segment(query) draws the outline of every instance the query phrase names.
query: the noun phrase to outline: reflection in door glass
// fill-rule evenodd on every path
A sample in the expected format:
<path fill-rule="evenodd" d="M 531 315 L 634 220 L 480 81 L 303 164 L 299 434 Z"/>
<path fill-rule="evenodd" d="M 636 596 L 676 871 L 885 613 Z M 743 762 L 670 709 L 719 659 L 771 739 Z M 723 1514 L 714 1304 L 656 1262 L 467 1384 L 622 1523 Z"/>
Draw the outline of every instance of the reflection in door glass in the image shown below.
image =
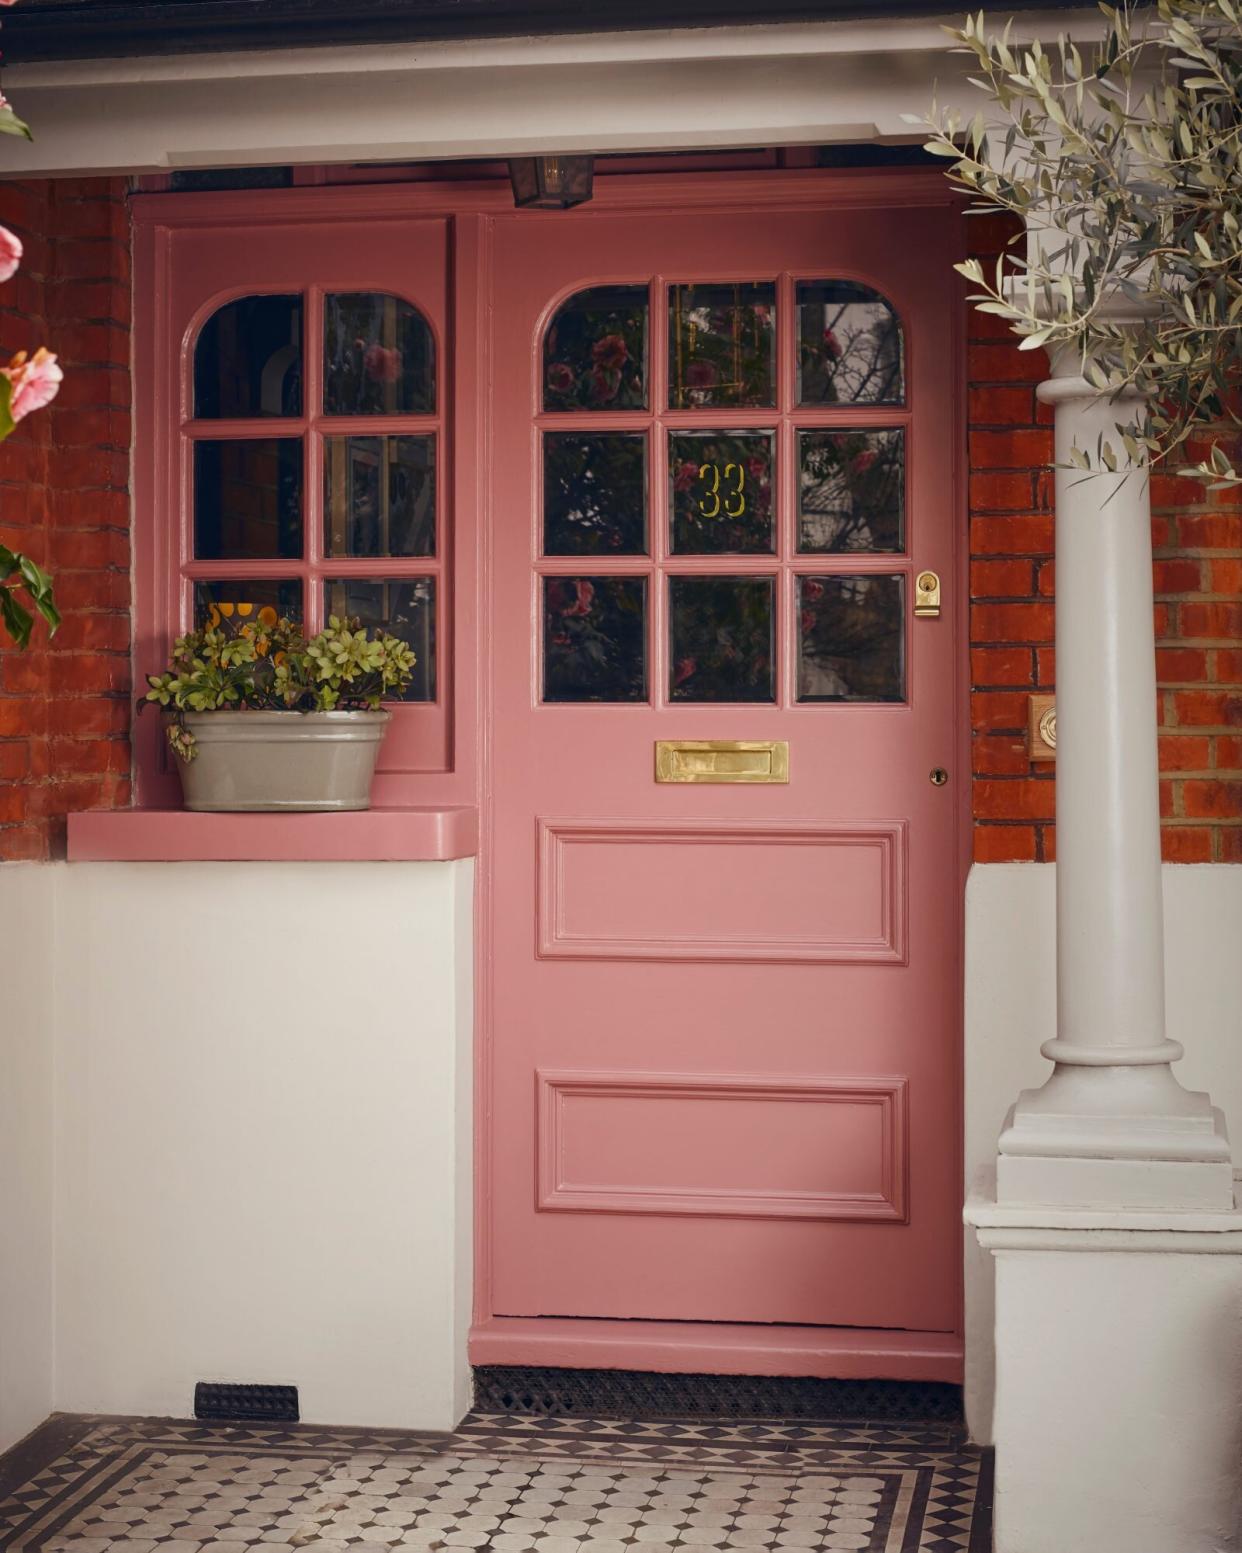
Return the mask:
<path fill-rule="evenodd" d="M 769 432 L 694 432 L 669 434 L 671 549 L 678 554 L 746 553 L 774 553 L 775 545 L 773 517 L 773 434 Z"/>
<path fill-rule="evenodd" d="M 324 546 L 328 556 L 427 556 L 435 553 L 436 522 L 434 437 L 365 437 L 324 437 Z"/>
<path fill-rule="evenodd" d="M 400 699 L 409 702 L 428 702 L 436 699 L 436 586 L 434 578 L 382 579 L 337 578 L 324 581 L 324 616 L 355 617 L 370 630 L 385 630 L 405 641 L 415 653 L 416 663 L 412 682 Z"/>
<path fill-rule="evenodd" d="M 647 343 L 649 306 L 647 286 L 596 287 L 576 293 L 561 306 L 544 335 L 544 410 L 625 410 L 646 408 Z"/>
<path fill-rule="evenodd" d="M 543 698 L 544 702 L 639 702 L 647 700 L 646 642 L 647 579 L 641 577 L 590 576 L 586 577 L 546 577 L 543 581 L 543 648 L 544 670 Z"/>
<path fill-rule="evenodd" d="M 770 283 L 726 285 L 676 285 L 669 287 L 669 404 L 675 409 L 721 406 L 775 407 L 775 286 Z"/>
<path fill-rule="evenodd" d="M 323 411 L 328 416 L 433 413 L 436 401 L 434 339 L 429 324 L 417 308 L 401 298 L 382 293 L 357 293 L 328 294 L 324 299 Z"/>
<path fill-rule="evenodd" d="M 670 629 L 670 700 L 681 701 L 730 702 L 770 702 L 775 700 L 773 579 L 769 577 L 713 576 L 669 577 Z"/>
<path fill-rule="evenodd" d="M 799 551 L 819 553 L 854 551 L 899 552 L 904 548 L 904 430 L 896 428 L 883 430 L 805 431 L 799 432 Z"/>
<path fill-rule="evenodd" d="M 640 555 L 647 551 L 646 438 L 644 434 L 547 432 L 544 436 L 544 553 L 548 555 L 603 554 Z"/>
<path fill-rule="evenodd" d="M 805 702 L 891 702 L 905 699 L 904 666 L 905 582 L 902 576 L 873 574 L 846 576 L 810 576 L 799 578 L 798 699 Z"/>
<path fill-rule="evenodd" d="M 798 403 L 805 405 L 838 404 L 900 404 L 904 402 L 903 338 L 900 323 L 890 305 L 880 294 L 863 285 L 845 281 L 800 282 L 797 287 L 799 347 Z"/>

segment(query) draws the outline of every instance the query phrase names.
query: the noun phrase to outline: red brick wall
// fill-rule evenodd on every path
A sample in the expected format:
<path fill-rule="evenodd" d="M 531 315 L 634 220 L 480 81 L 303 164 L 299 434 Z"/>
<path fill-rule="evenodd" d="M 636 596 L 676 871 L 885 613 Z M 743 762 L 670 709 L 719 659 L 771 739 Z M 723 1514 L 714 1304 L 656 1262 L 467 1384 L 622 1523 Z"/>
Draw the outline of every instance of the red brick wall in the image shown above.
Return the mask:
<path fill-rule="evenodd" d="M 969 407 L 974 855 L 977 861 L 1041 861 L 1055 858 L 1054 765 L 1028 759 L 1026 736 L 1029 695 L 1055 692 L 1053 526 L 1051 414 L 1035 400 L 1034 387 L 1048 373 L 1044 352 L 1019 352 L 1003 322 L 971 310 L 969 330 Z M 1242 861 L 1242 498 L 1219 493 L 1208 498 L 1198 484 L 1167 474 L 1152 481 L 1162 801 L 1163 852 L 1167 861 Z M 999 220 L 971 220 L 972 250 L 993 259 L 1008 230 Z"/>
<path fill-rule="evenodd" d="M 50 646 L 41 624 L 27 653 L 0 646 L 0 860 L 41 859 L 63 853 L 63 816 L 72 809 L 121 806 L 130 802 L 130 647 L 129 458 L 130 436 L 130 244 L 124 181 L 99 179 L 0 184 L 0 222 L 19 233 L 27 249 L 19 275 L 0 287 L 0 354 L 45 344 L 58 354 L 66 376 L 53 405 L 27 418 L 0 448 L 0 538 L 29 553 L 52 572 L 65 623 Z"/>

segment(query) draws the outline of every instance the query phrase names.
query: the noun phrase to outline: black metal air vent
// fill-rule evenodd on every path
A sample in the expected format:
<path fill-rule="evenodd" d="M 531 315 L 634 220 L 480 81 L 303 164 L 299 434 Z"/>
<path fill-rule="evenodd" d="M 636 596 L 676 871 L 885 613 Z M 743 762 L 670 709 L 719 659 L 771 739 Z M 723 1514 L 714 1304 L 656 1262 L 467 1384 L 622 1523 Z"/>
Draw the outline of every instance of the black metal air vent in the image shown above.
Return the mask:
<path fill-rule="evenodd" d="M 298 1387 L 289 1385 L 268 1385 L 244 1383 L 222 1383 L 198 1382 L 195 1387 L 194 1416 L 198 1419 L 221 1421 L 268 1422 L 299 1422 Z"/>

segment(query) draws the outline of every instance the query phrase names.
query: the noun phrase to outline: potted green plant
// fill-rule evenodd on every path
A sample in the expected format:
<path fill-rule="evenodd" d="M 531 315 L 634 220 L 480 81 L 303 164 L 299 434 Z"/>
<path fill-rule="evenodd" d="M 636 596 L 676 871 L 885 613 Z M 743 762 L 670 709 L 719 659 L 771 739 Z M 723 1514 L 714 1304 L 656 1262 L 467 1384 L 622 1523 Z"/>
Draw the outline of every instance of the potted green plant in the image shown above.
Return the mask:
<path fill-rule="evenodd" d="M 386 697 L 399 696 L 410 682 L 416 658 L 406 643 L 386 632 L 371 633 L 356 619 L 332 617 L 324 629 L 308 640 L 297 623 L 269 608 L 240 604 L 212 609 L 207 625 L 176 640 L 168 672 L 149 676 L 145 702 L 165 709 L 168 741 L 177 758 L 186 808 L 202 811 L 331 811 L 367 809 L 378 750 L 391 715 L 381 704 Z"/>

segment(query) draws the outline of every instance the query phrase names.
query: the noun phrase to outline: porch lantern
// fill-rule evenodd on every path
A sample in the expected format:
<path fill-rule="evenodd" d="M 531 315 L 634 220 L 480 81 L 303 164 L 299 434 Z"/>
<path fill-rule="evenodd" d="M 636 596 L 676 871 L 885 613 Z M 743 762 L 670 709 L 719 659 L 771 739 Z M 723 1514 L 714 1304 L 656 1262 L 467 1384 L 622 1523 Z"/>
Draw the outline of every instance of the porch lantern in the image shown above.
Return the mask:
<path fill-rule="evenodd" d="M 509 160 L 509 167 L 515 205 L 521 208 L 548 209 L 565 209 L 589 201 L 592 196 L 594 159 L 590 156 L 539 156 Z"/>

